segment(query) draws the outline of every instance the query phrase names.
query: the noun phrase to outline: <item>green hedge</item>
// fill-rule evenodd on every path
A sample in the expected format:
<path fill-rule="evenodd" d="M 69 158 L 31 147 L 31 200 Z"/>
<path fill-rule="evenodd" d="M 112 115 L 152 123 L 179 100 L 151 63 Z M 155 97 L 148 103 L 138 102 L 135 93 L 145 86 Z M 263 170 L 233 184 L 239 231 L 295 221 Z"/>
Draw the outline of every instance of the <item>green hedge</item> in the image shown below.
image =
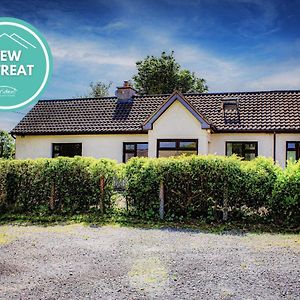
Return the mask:
<path fill-rule="evenodd" d="M 114 161 L 105 159 L 98 160 L 91 158 L 82 158 L 80 157 L 70 158 L 61 157 L 56 159 L 16 160 L 0 160 L 0 207 L 2 211 L 24 212 L 41 211 L 51 211 L 69 213 L 90 211 L 90 209 L 97 208 L 100 202 L 100 177 L 103 177 L 104 189 L 101 196 L 104 204 L 104 208 L 110 208 L 110 203 L 111 195 L 113 191 L 113 180 L 116 174 L 117 169 L 117 165 Z"/>
<path fill-rule="evenodd" d="M 280 224 L 289 225 L 300 226 L 300 160 L 296 163 L 289 163 L 287 167 L 279 174 L 274 188 L 273 195 L 271 202 L 272 213 L 275 222 Z"/>
<path fill-rule="evenodd" d="M 0 160 L 0 212 L 36 213 L 67 213 L 72 214 L 99 210 L 104 211 L 110 209 L 112 205 L 111 198 L 117 178 L 121 184 L 125 179 L 126 185 L 126 198 L 130 212 L 152 218 L 159 218 L 159 186 L 163 182 L 165 203 L 164 207 L 166 219 L 202 219 L 209 220 L 222 218 L 222 213 L 228 210 L 230 220 L 243 220 L 248 217 L 257 222 L 262 220 L 286 225 L 299 226 L 300 206 L 300 163 L 290 164 L 283 170 L 274 164 L 272 160 L 259 157 L 250 162 L 242 161 L 236 157 L 211 156 L 197 156 L 153 159 L 149 158 L 134 158 L 125 164 L 118 165 L 115 161 L 104 159 L 82 158 L 83 157 L 28 160 Z M 101 193 L 100 181 L 104 187 Z"/>
<path fill-rule="evenodd" d="M 224 207 L 229 208 L 231 218 L 236 217 L 240 218 L 243 211 L 250 213 L 256 212 L 263 207 L 269 208 L 269 203 L 272 198 L 272 194 L 277 175 L 281 171 L 279 167 L 275 165 L 271 159 L 258 158 L 250 162 L 242 161 L 236 157 L 210 156 L 193 156 L 187 157 L 154 159 L 138 158 L 131 159 L 124 167 L 128 182 L 127 191 L 130 202 L 132 208 L 140 213 L 152 214 L 158 217 L 159 204 L 158 197 L 160 181 L 164 186 L 165 209 L 166 217 L 177 218 L 220 218 Z"/>

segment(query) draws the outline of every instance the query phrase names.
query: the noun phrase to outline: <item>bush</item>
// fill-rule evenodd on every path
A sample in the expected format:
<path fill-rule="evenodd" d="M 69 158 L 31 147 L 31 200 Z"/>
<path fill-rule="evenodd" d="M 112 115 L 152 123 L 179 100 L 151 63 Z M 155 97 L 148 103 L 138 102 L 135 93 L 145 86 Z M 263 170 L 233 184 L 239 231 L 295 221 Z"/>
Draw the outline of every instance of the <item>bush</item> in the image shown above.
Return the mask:
<path fill-rule="evenodd" d="M 280 223 L 289 226 L 293 226 L 299 227 L 300 223 L 300 160 L 296 163 L 289 162 L 287 166 L 283 172 L 279 173 L 274 189 L 273 193 L 273 197 L 271 198 L 270 205 L 272 208 L 274 220 L 276 223 Z"/>
<path fill-rule="evenodd" d="M 53 211 L 67 213 L 82 212 L 86 212 L 93 208 L 97 208 L 100 202 L 100 178 L 103 177 L 103 198 L 104 208 L 110 208 L 110 196 L 113 190 L 112 182 L 116 172 L 116 163 L 108 159 L 98 160 L 91 158 L 84 158 L 78 157 L 72 158 L 60 157 L 55 159 L 19 160 L 4 160 L 0 161 L 0 207 L 3 211 L 24 212 L 30 212 L 35 211 L 46 212 Z"/>
<path fill-rule="evenodd" d="M 164 158 L 158 159 L 136 158 L 130 160 L 125 166 L 128 184 L 127 191 L 131 201 L 131 207 L 141 214 L 152 212 L 158 217 L 159 201 L 159 185 L 161 180 L 164 184 L 165 212 L 167 218 L 215 218 L 220 218 L 223 209 L 229 210 L 229 214 L 233 217 L 233 212 L 237 210 L 241 211 L 245 207 L 255 210 L 263 206 L 268 206 L 279 169 L 270 159 L 258 158 L 250 162 L 245 162 L 234 156 L 228 157 L 209 155 L 211 156 L 183 156 L 175 158 Z"/>
<path fill-rule="evenodd" d="M 225 198 L 229 206 L 238 195 L 237 191 L 240 185 L 239 179 L 240 167 L 239 169 L 240 162 L 238 159 L 213 156 L 199 156 L 185 157 L 166 159 L 163 168 L 163 180 L 165 187 L 166 214 L 170 216 L 194 218 L 200 217 L 207 218 L 212 210 L 223 206 L 223 202 Z"/>
<path fill-rule="evenodd" d="M 229 220 L 248 220 L 259 222 L 266 220 L 282 225 L 299 226 L 300 218 L 300 162 L 288 165 L 286 169 L 282 170 L 269 159 L 259 157 L 250 162 L 242 161 L 234 156 L 230 157 L 216 156 L 183 156 L 175 158 L 134 158 L 125 164 L 118 165 L 113 160 L 76 157 L 72 158 L 61 157 L 53 159 L 19 160 L 8 160 L 0 159 L 0 212 L 50 214 L 48 213 L 68 214 L 85 213 L 99 210 L 104 213 L 112 208 L 112 195 L 117 188 L 115 183 L 120 183 L 121 188 L 126 182 L 126 199 L 130 213 L 143 217 L 154 219 L 159 217 L 159 209 L 160 205 L 159 194 L 160 183 L 164 186 L 164 202 L 165 219 L 170 220 L 177 220 L 198 219 L 209 220 L 222 218 L 222 214 L 228 212 Z"/>
<path fill-rule="evenodd" d="M 241 194 L 240 205 L 245 205 L 249 207 L 252 207 L 257 209 L 264 206 L 268 207 L 268 205 L 272 198 L 272 194 L 274 187 L 278 174 L 281 174 L 282 170 L 278 165 L 274 165 L 273 159 L 268 159 L 261 157 L 259 157 L 251 161 L 242 161 L 241 168 L 243 172 L 243 181 Z"/>
<path fill-rule="evenodd" d="M 160 171 L 160 160 L 156 159 L 144 158 L 131 158 L 124 166 L 124 173 L 127 184 L 126 189 L 126 193 L 128 205 L 134 212 L 139 214 L 143 216 L 158 216 L 159 204 L 159 197 Z"/>

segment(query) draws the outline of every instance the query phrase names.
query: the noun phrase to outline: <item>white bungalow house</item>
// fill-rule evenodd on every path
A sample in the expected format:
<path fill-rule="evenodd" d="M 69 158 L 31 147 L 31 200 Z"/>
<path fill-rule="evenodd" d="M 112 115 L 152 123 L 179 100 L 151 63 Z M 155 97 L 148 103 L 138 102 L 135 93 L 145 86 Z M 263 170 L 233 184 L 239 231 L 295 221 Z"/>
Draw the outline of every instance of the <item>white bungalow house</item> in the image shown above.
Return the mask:
<path fill-rule="evenodd" d="M 272 158 L 284 167 L 288 158 L 300 159 L 300 91 L 270 91 L 250 92 L 183 94 L 175 92 L 171 95 L 138 95 L 134 89 L 126 83 L 121 87 L 117 88 L 116 97 L 58 100 L 40 100 L 10 133 L 16 137 L 16 159 L 81 155 L 99 158 L 111 158 L 123 163 L 133 156 L 161 157 L 183 154 L 205 154 L 229 155 L 236 153 L 248 161 L 259 155 Z"/>

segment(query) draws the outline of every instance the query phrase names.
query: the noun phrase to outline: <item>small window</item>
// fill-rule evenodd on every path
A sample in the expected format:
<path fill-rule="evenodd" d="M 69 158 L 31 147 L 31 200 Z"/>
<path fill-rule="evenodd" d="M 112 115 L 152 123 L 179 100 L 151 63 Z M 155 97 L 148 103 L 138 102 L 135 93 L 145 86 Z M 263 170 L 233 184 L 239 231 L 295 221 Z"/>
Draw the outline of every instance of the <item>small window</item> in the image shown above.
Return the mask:
<path fill-rule="evenodd" d="M 176 148 L 176 142 L 174 141 L 160 141 L 159 143 L 159 147 L 162 148 Z"/>
<path fill-rule="evenodd" d="M 148 143 L 140 142 L 138 142 L 133 143 L 124 143 L 123 146 L 123 162 L 127 162 L 130 158 L 135 157 L 148 157 Z"/>
<path fill-rule="evenodd" d="M 175 140 L 158 140 L 157 143 L 157 157 L 163 157 L 178 156 L 183 154 L 188 155 L 198 154 L 198 140 L 181 140 L 177 139 Z"/>
<path fill-rule="evenodd" d="M 294 161 L 299 160 L 300 156 L 300 143 L 299 141 L 297 142 L 287 142 L 286 145 L 286 159 Z"/>
<path fill-rule="evenodd" d="M 258 154 L 258 143 L 256 142 L 226 142 L 226 155 L 229 156 L 233 155 L 234 154 L 238 155 L 238 156 L 243 158 L 248 161 L 254 159 Z"/>
<path fill-rule="evenodd" d="M 52 145 L 52 157 L 54 158 L 59 156 L 72 157 L 77 156 L 81 156 L 82 154 L 82 144 L 80 143 L 55 143 L 53 144 Z"/>

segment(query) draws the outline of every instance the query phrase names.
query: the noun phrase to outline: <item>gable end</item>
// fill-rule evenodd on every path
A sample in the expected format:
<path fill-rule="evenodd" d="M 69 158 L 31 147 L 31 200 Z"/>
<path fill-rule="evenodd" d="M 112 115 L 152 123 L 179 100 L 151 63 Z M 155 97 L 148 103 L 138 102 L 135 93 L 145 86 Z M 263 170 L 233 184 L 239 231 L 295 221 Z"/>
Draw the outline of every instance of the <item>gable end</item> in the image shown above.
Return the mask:
<path fill-rule="evenodd" d="M 142 126 L 143 130 L 149 130 L 153 129 L 153 123 L 171 106 L 175 101 L 179 101 L 201 124 L 201 128 L 204 129 L 209 129 L 212 127 L 209 123 L 185 97 L 178 92 L 176 91 L 148 118 Z"/>

